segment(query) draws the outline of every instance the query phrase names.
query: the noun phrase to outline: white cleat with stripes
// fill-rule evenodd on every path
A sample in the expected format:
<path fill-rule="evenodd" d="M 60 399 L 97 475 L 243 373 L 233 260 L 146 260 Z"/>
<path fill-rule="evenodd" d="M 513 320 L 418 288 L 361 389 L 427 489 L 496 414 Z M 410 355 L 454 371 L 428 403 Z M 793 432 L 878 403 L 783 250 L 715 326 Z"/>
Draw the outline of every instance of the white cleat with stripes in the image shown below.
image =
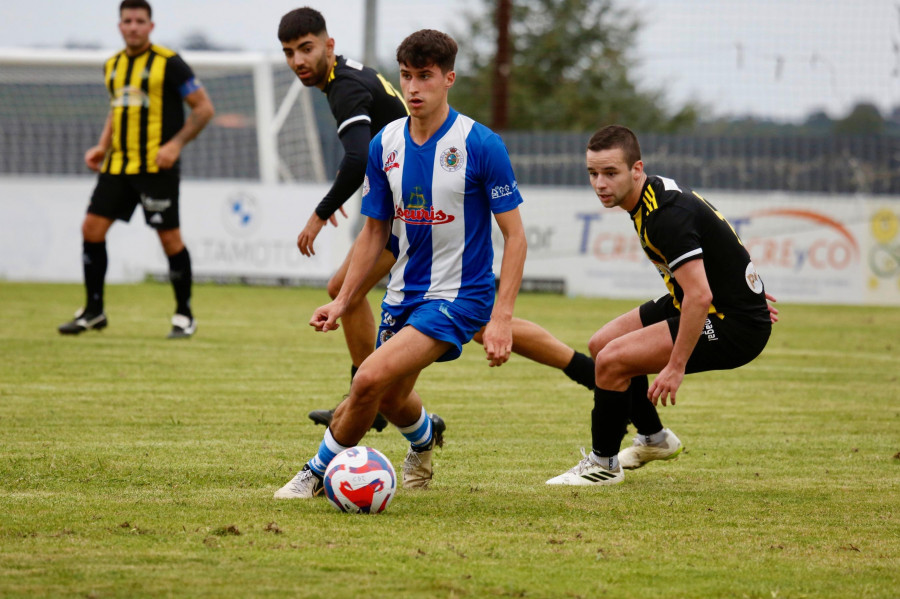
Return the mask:
<path fill-rule="evenodd" d="M 610 485 L 624 482 L 624 471 L 620 466 L 613 470 L 609 470 L 594 462 L 582 447 L 583 459 L 570 470 L 545 482 L 549 485 L 575 485 L 579 486 L 598 485 Z"/>

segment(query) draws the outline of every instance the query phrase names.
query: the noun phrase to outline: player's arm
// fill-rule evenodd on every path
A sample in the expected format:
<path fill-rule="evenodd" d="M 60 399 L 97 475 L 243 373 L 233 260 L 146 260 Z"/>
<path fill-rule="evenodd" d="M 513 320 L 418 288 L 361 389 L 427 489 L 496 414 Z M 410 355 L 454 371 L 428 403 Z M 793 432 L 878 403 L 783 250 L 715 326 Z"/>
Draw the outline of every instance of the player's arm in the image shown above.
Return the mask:
<path fill-rule="evenodd" d="M 371 138 L 368 122 L 361 122 L 350 126 L 340 133 L 339 138 L 344 149 L 344 154 L 336 177 L 329 191 L 316 208 L 304 228 L 298 236 L 297 243 L 298 248 L 303 255 L 310 256 L 315 255 L 313 243 L 323 226 L 329 221 L 337 227 L 337 219 L 334 214 L 339 210 L 346 216 L 342 206 L 362 184 L 364 178 L 369 145 Z"/>
<path fill-rule="evenodd" d="M 508 360 L 512 347 L 512 335 L 511 322 L 516 298 L 521 284 L 527 249 L 527 242 L 519 209 L 514 209 L 494 215 L 504 239 L 504 248 L 500 274 L 500 281 L 490 321 L 484 329 L 483 344 L 490 366 L 500 366 Z"/>
<path fill-rule="evenodd" d="M 108 114 L 105 124 L 97 144 L 86 151 L 84 158 L 86 167 L 98 173 L 111 144 L 112 136 L 112 110 Z"/>
<path fill-rule="evenodd" d="M 318 331 L 323 332 L 340 328 L 336 321 L 343 315 L 351 298 L 358 292 L 367 276 L 372 269 L 387 243 L 390 233 L 391 220 L 384 220 L 368 217 L 354 245 L 354 249 L 344 282 L 338 295 L 332 302 L 315 310 L 309 324 Z"/>
<path fill-rule="evenodd" d="M 159 148 L 156 159 L 156 165 L 163 169 L 171 168 L 178 159 L 184 146 L 201 132 L 214 116 L 215 109 L 204 87 L 198 87 L 185 96 L 184 100 L 191 109 L 182 128 L 169 140 Z"/>
<path fill-rule="evenodd" d="M 668 398 L 675 404 L 677 391 L 684 377 L 687 362 L 696 345 L 704 327 L 712 300 L 712 294 L 706 275 L 703 259 L 694 259 L 680 265 L 673 273 L 684 293 L 681 308 L 679 327 L 669 361 L 650 386 L 647 396 L 655 406 L 660 399 L 665 406 Z"/>

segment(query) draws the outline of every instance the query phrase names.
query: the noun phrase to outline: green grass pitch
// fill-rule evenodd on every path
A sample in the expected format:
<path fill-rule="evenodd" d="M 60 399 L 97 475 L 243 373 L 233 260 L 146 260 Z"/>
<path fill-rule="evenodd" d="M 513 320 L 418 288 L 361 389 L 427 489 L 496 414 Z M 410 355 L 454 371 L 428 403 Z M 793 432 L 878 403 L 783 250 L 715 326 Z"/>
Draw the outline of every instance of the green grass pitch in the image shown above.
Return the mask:
<path fill-rule="evenodd" d="M 894 598 L 900 590 L 900 309 L 785 305 L 765 354 L 743 369 L 688 376 L 676 405 L 660 409 L 663 420 L 687 446 L 680 458 L 627 473 L 624 485 L 596 488 L 548 488 L 543 482 L 574 465 L 589 442 L 592 395 L 557 371 L 516 357 L 501 368 L 488 369 L 481 346 L 469 344 L 458 361 L 426 368 L 417 387 L 429 408 L 449 424 L 444 449 L 437 451 L 434 487 L 424 492 L 398 491 L 387 513 L 376 516 L 343 515 L 322 500 L 277 502 L 271 496 L 314 452 L 324 432 L 305 417 L 310 409 L 332 407 L 348 389 L 349 361 L 341 332 L 317 334 L 306 324 L 312 310 L 326 300 L 324 290 L 197 285 L 194 292 L 199 334 L 187 341 L 166 341 L 173 300 L 169 285 L 112 285 L 107 290 L 109 329 L 64 339 L 55 330 L 83 300 L 81 285 L 0 284 L 0 597 L 390 597 L 394 598 L 569 597 Z M 526 294 L 517 302 L 517 315 L 537 322 L 583 352 L 593 330 L 638 303 Z M 394 429 L 370 434 L 362 441 L 383 451 L 398 469 L 406 449 Z"/>

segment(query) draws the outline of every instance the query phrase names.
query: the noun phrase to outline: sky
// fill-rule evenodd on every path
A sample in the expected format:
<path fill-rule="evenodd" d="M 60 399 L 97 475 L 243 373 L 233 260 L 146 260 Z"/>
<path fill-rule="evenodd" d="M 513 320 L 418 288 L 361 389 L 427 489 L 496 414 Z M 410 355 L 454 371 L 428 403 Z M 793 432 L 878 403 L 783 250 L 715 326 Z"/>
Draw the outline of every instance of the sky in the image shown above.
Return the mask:
<path fill-rule="evenodd" d="M 622 3 L 638 11 L 643 22 L 632 56 L 640 64 L 634 75 L 644 89 L 659 91 L 673 110 L 688 100 L 700 103 L 715 115 L 751 115 L 783 121 L 800 121 L 813 110 L 824 110 L 833 118 L 841 118 L 858 102 L 873 102 L 885 115 L 900 103 L 900 0 L 639 0 Z M 152 40 L 175 47 L 193 32 L 202 32 L 208 40 L 223 46 L 281 54 L 276 32 L 280 16 L 303 3 L 281 0 L 152 0 L 156 27 Z M 117 1 L 31 0 L 27 2 L 4 2 L 0 24 L 0 47 L 57 47 L 73 42 L 97 44 L 112 51 L 122 46 L 117 27 Z M 395 48 L 408 33 L 426 27 L 452 32 L 465 28 L 465 14 L 483 14 L 483 0 L 378 0 L 377 23 L 378 27 L 377 50 L 380 61 L 390 64 Z M 312 0 L 306 3 L 323 12 L 338 53 L 362 59 L 365 0 Z"/>

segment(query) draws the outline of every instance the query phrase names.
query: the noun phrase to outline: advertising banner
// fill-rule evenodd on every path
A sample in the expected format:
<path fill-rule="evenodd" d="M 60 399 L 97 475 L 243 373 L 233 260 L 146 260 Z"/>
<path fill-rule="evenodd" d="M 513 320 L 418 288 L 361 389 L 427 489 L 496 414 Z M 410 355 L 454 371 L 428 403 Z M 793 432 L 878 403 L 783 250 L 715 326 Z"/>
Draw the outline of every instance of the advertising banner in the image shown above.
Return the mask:
<path fill-rule="evenodd" d="M 900 198 L 817 194 L 704 191 L 703 195 L 729 221 L 751 255 L 768 291 L 784 302 L 900 305 Z M 182 235 L 191 253 L 194 273 L 198 279 L 290 284 L 323 284 L 342 262 L 361 223 L 358 196 L 345 206 L 349 219 L 339 215 L 339 227 L 325 226 L 315 242 L 316 256 L 303 257 L 296 248 L 296 239 L 328 185 L 265 185 L 253 182 L 216 182 L 184 181 L 180 192 Z M 658 273 L 645 257 L 628 214 L 620 209 L 604 209 L 587 184 L 583 188 L 534 186 L 521 189 L 525 201 L 521 209 L 529 246 L 523 288 L 595 297 L 650 299 L 666 292 Z M 89 178 L 58 179 L 0 178 L 0 206 L 5 216 L 0 225 L 0 278 L 8 280 L 80 282 L 82 277 L 80 225 L 95 181 Z M 141 207 L 137 207 L 130 223 L 115 223 L 108 237 L 109 283 L 139 281 L 148 275 L 165 276 L 168 266 L 154 231 L 145 225 Z M 503 238 L 494 226 L 495 272 L 499 273 Z"/>

